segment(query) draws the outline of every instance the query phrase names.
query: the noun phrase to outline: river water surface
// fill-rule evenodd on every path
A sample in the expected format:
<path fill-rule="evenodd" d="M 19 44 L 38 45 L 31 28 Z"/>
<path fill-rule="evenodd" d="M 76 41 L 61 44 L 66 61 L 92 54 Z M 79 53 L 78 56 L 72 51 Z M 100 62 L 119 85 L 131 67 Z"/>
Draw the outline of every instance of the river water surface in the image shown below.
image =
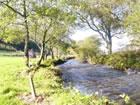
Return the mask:
<path fill-rule="evenodd" d="M 59 66 L 62 70 L 62 77 L 64 81 L 64 86 L 71 86 L 78 90 L 82 93 L 87 94 L 95 94 L 109 97 L 110 99 L 117 100 L 121 99 L 120 94 L 124 93 L 129 95 L 136 103 L 140 103 L 140 74 L 135 74 L 129 75 L 124 72 L 118 71 L 119 70 L 114 70 L 106 66 L 102 65 L 96 65 L 81 63 L 79 61 L 75 60 L 70 60 L 65 63 Z"/>

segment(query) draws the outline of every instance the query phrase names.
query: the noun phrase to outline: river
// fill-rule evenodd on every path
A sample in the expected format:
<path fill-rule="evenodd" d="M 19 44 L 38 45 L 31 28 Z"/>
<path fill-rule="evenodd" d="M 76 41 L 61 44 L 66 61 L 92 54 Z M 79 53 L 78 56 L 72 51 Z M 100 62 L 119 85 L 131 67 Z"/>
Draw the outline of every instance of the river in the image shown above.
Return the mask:
<path fill-rule="evenodd" d="M 122 99 L 120 96 L 120 94 L 124 93 L 129 95 L 132 99 L 134 101 L 138 104 L 140 104 L 140 74 L 133 74 L 129 75 L 126 73 L 118 70 L 114 70 L 111 68 L 107 66 L 103 65 L 94 65 L 86 63 L 82 63 L 76 60 L 72 59 L 63 64 L 59 66 L 62 70 L 62 78 L 64 81 L 64 86 L 71 86 L 76 89 L 85 94 L 95 94 L 101 96 L 106 96 L 113 100 L 118 100 Z"/>

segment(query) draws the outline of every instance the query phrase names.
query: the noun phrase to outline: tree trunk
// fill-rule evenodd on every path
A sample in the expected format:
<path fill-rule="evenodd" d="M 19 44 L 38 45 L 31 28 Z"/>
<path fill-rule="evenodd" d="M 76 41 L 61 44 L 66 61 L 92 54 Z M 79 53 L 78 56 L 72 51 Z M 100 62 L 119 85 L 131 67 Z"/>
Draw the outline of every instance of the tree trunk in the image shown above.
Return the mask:
<path fill-rule="evenodd" d="M 29 35 L 27 31 L 27 36 L 25 38 L 25 42 L 24 53 L 26 58 L 25 62 L 27 67 L 29 67 L 29 54 L 28 53 L 29 49 L 28 45 L 29 41 Z M 28 30 L 28 29 L 27 28 L 27 30 Z"/>
<path fill-rule="evenodd" d="M 107 44 L 107 46 L 108 54 L 112 54 L 112 40 L 110 40 Z"/>
<path fill-rule="evenodd" d="M 36 93 L 34 84 L 33 77 L 33 76 L 30 72 L 29 77 L 29 81 L 31 89 L 32 97 L 35 101 L 36 98 Z"/>
<path fill-rule="evenodd" d="M 24 1 L 24 20 L 26 32 L 25 40 L 24 53 L 26 58 L 25 62 L 27 67 L 29 67 L 29 53 L 28 55 L 29 47 L 29 30 L 27 18 L 26 4 L 25 0 Z"/>
<path fill-rule="evenodd" d="M 112 38 L 110 28 L 108 28 L 108 33 L 106 33 L 108 37 L 107 45 L 108 53 L 108 54 L 112 54 Z"/>
<path fill-rule="evenodd" d="M 47 28 L 44 32 L 43 38 L 42 41 L 42 45 L 40 57 L 38 62 L 37 63 L 37 64 L 39 67 L 43 59 L 45 54 L 44 55 L 45 51 L 45 42 L 46 44 L 45 40 L 46 42 L 46 37 L 48 29 L 47 31 Z"/>
<path fill-rule="evenodd" d="M 54 55 L 53 48 L 50 48 L 51 54 L 52 59 L 54 59 Z"/>
<path fill-rule="evenodd" d="M 44 58 L 45 53 L 44 55 L 45 51 L 45 42 L 46 41 L 42 42 L 42 45 L 40 57 L 38 62 L 37 63 L 37 64 L 39 67 L 41 63 Z"/>
<path fill-rule="evenodd" d="M 112 54 L 112 40 L 109 45 L 109 54 Z"/>
<path fill-rule="evenodd" d="M 52 49 L 52 59 L 54 59 L 54 53 Z"/>
<path fill-rule="evenodd" d="M 24 51 L 26 59 L 25 62 L 27 67 L 30 67 L 29 62 L 29 52 L 28 54 L 29 50 L 29 29 L 28 25 L 27 16 L 26 4 L 26 0 L 23 1 L 24 11 L 24 17 L 23 15 L 24 19 L 25 27 L 26 31 L 25 42 Z M 32 76 L 29 72 L 29 80 L 31 88 L 31 90 L 32 98 L 35 99 L 36 98 L 36 94 L 33 80 L 33 74 Z"/>

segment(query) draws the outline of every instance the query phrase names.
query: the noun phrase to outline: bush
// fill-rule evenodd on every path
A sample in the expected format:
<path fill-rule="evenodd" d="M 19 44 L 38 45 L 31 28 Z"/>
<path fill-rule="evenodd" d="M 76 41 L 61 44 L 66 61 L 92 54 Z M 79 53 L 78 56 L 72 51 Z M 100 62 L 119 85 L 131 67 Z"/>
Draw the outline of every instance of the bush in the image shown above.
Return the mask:
<path fill-rule="evenodd" d="M 117 69 L 119 69 L 123 70 L 129 68 L 136 69 L 140 69 L 140 52 L 136 51 L 138 52 L 132 51 L 128 51 L 126 52 L 120 52 L 114 53 L 108 56 L 105 62 L 105 64 L 109 65 Z"/>
<path fill-rule="evenodd" d="M 105 64 L 110 66 L 116 69 L 123 70 L 130 68 L 132 69 L 139 70 L 140 70 L 140 51 L 135 51 L 137 52 L 133 51 L 126 51 L 124 52 L 117 52 L 110 55 L 104 55 L 106 54 L 99 55 L 99 54 L 95 56 L 93 56 L 90 58 L 88 59 L 92 59 L 91 62 L 91 63 L 96 64 Z"/>
<path fill-rule="evenodd" d="M 52 66 L 54 66 L 62 64 L 66 61 L 65 60 L 59 59 L 48 59 L 44 61 L 44 64 L 48 66 L 54 65 Z"/>
<path fill-rule="evenodd" d="M 56 105 L 118 105 L 117 103 L 109 101 L 108 99 L 104 97 L 100 97 L 100 98 L 96 96 L 87 96 L 83 95 L 78 92 L 76 92 L 72 90 L 67 90 L 67 91 L 65 90 L 64 92 L 56 95 L 55 98 L 56 99 L 55 102 Z"/>

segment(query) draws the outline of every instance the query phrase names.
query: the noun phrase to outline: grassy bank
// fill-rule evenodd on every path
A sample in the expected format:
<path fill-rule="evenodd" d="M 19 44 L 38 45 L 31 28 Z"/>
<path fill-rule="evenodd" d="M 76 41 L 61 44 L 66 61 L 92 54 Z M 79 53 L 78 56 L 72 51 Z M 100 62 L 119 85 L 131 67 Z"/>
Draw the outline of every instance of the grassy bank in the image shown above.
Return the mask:
<path fill-rule="evenodd" d="M 134 70 L 140 70 L 140 51 L 123 51 L 121 52 L 117 52 L 110 55 L 104 55 L 106 54 L 102 55 L 98 55 L 87 58 L 87 59 L 90 63 L 99 64 L 103 64 L 111 66 L 113 68 L 120 70 L 128 70 L 126 69 L 130 68 Z"/>
<path fill-rule="evenodd" d="M 81 94 L 70 88 L 66 89 L 63 88 L 62 82 L 63 82 L 60 77 L 61 71 L 58 69 L 50 67 L 46 68 L 41 68 L 35 75 L 34 81 L 35 79 L 35 85 L 38 97 L 39 96 L 43 96 L 42 101 L 38 102 L 39 101 L 32 102 L 26 101 L 29 100 L 25 98 L 28 98 L 30 91 L 28 80 L 26 76 L 20 73 L 23 70 L 24 66 L 24 59 L 19 57 L 0 57 L 0 105 L 27 105 L 25 104 L 32 105 L 118 105 L 114 103 L 103 97 L 90 96 L 86 96 Z M 24 95 L 24 98 L 20 98 L 23 97 Z"/>

